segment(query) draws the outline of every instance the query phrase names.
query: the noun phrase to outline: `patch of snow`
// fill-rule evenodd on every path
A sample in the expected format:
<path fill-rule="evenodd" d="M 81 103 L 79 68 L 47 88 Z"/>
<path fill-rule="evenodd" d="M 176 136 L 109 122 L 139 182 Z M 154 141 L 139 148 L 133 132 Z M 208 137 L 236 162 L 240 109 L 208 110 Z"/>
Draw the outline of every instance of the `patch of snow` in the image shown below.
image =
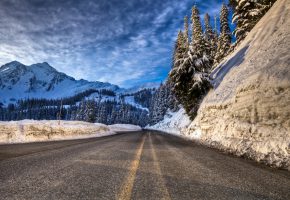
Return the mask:
<path fill-rule="evenodd" d="M 183 108 L 181 108 L 176 112 L 174 112 L 168 111 L 164 117 L 164 119 L 158 123 L 152 126 L 149 126 L 145 127 L 146 129 L 162 131 L 170 134 L 182 136 L 185 131 L 189 125 L 190 125 L 191 121 Z"/>
<path fill-rule="evenodd" d="M 125 102 L 126 103 L 131 105 L 135 107 L 140 109 L 145 110 L 148 112 L 149 112 L 148 108 L 146 108 L 139 104 L 135 102 L 134 96 L 125 96 L 124 100 Z"/>
<path fill-rule="evenodd" d="M 109 125 L 109 127 L 112 131 L 117 132 L 123 132 L 136 131 L 140 131 L 143 129 L 140 126 L 128 124 L 115 124 L 113 125 Z"/>

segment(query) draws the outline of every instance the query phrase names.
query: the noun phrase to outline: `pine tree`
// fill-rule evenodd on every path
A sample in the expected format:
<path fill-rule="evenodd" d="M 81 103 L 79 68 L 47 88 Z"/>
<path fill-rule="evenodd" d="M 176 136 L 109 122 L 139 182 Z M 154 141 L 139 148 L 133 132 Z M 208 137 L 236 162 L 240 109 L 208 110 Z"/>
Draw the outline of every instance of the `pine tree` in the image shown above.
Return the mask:
<path fill-rule="evenodd" d="M 80 120 L 81 121 L 85 119 L 85 114 L 86 104 L 84 100 L 82 100 L 78 107 L 76 116 L 76 120 Z"/>
<path fill-rule="evenodd" d="M 228 55 L 231 45 L 231 35 L 228 18 L 229 12 L 229 11 L 226 5 L 224 4 L 223 3 L 220 15 L 220 35 L 218 41 L 217 47 L 217 51 L 215 57 L 215 65 L 216 65 L 227 55 Z"/>
<path fill-rule="evenodd" d="M 192 9 L 192 37 L 191 42 L 189 46 L 189 50 L 186 52 L 183 51 L 182 58 L 177 61 L 174 61 L 174 66 L 169 75 L 170 81 L 173 85 L 173 90 L 174 94 L 179 102 L 183 105 L 187 113 L 193 118 L 194 118 L 197 112 L 199 102 L 204 94 L 205 94 L 211 86 L 209 79 L 210 62 L 206 53 L 206 48 L 200 20 L 199 12 L 195 5 Z M 179 54 L 175 55 L 176 58 Z M 185 44 L 183 40 L 182 44 Z"/>
<path fill-rule="evenodd" d="M 215 34 L 210 23 L 210 17 L 207 12 L 204 17 L 205 27 L 204 37 L 206 48 L 206 54 L 207 54 L 209 59 L 210 65 L 212 65 L 214 60 L 217 45 L 216 38 Z"/>
<path fill-rule="evenodd" d="M 190 43 L 189 36 L 189 27 L 188 18 L 186 15 L 184 18 L 184 36 L 186 49 L 187 51 L 189 47 L 189 41 Z"/>
<path fill-rule="evenodd" d="M 237 39 L 237 42 L 239 42 L 247 36 L 247 35 L 255 25 L 261 18 L 270 8 L 276 0 L 259 0 L 261 1 L 253 0 L 230 0 L 229 3 L 232 8 L 233 8 L 234 12 L 232 22 L 237 24 L 236 25 L 236 29 L 234 30 L 234 34 Z"/>
<path fill-rule="evenodd" d="M 196 56 L 197 55 L 199 58 L 203 57 L 206 51 L 204 38 L 203 35 L 202 27 L 199 15 L 199 11 L 196 6 L 193 6 L 192 11 L 192 18 L 191 16 L 192 23 L 192 40 L 191 44 L 192 50 Z"/>
<path fill-rule="evenodd" d="M 88 100 L 86 103 L 85 113 L 84 116 L 85 114 L 84 118 L 85 118 L 84 120 L 88 122 L 94 123 L 96 120 L 96 106 L 94 101 L 92 100 Z"/>
<path fill-rule="evenodd" d="M 186 54 L 187 49 L 186 44 L 186 43 L 183 32 L 181 31 L 179 31 L 175 44 L 173 55 L 173 68 L 174 68 L 180 65 L 183 61 Z"/>

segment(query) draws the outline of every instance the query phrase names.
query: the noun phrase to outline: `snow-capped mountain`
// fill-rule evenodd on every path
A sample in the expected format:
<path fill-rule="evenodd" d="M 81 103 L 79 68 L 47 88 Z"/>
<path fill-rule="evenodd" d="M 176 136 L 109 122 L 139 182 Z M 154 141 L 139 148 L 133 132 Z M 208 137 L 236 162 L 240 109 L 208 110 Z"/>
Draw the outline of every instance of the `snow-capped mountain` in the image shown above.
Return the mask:
<path fill-rule="evenodd" d="M 76 80 L 72 77 L 58 71 L 45 62 L 31 65 L 27 66 L 23 64 L 16 61 L 14 61 L 0 67 L 0 103 L 7 104 L 16 101 L 17 99 L 32 98 L 40 98 L 55 99 L 74 96 L 79 93 L 92 89 L 100 90 L 101 89 L 105 89 L 117 92 L 120 88 L 116 85 L 108 83 L 98 82 L 90 82 L 82 79 L 80 80 Z"/>

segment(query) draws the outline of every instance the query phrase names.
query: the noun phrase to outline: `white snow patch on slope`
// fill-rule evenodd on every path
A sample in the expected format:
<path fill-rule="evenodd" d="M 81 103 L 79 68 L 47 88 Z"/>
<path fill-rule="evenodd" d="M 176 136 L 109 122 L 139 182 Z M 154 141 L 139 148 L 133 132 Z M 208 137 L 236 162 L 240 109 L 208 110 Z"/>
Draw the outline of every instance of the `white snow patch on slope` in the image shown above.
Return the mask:
<path fill-rule="evenodd" d="M 156 124 L 152 126 L 147 126 L 146 129 L 155 130 L 157 130 L 171 134 L 182 136 L 186 129 L 190 124 L 191 122 L 184 109 L 182 108 L 176 112 L 172 112 L 168 111 L 163 120 Z"/>
<path fill-rule="evenodd" d="M 134 96 L 125 96 L 124 99 L 125 103 L 129 104 L 139 109 L 146 110 L 148 112 L 149 112 L 148 108 L 146 108 L 139 104 L 135 102 Z"/>
<path fill-rule="evenodd" d="M 121 132 L 136 131 L 140 131 L 143 129 L 140 126 L 128 124 L 115 124 L 113 125 L 109 125 L 109 127 L 112 131 L 117 132 Z"/>

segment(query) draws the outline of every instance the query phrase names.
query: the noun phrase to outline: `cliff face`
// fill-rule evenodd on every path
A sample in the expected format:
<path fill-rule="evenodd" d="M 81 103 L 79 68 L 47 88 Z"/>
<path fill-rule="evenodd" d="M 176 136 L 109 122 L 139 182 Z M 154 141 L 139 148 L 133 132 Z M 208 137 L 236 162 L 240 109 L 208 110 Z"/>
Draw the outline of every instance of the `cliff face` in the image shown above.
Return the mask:
<path fill-rule="evenodd" d="M 185 134 L 185 135 L 194 139 L 197 134 L 199 140 L 204 143 L 218 148 L 225 149 L 239 155 L 246 155 L 258 161 L 267 163 L 271 165 L 290 169 L 290 61 L 290 1 L 286 0 L 278 0 L 269 11 L 254 28 L 234 53 L 228 56 L 225 60 L 212 74 L 214 87 L 205 98 L 202 103 L 197 117 L 192 123 Z"/>

